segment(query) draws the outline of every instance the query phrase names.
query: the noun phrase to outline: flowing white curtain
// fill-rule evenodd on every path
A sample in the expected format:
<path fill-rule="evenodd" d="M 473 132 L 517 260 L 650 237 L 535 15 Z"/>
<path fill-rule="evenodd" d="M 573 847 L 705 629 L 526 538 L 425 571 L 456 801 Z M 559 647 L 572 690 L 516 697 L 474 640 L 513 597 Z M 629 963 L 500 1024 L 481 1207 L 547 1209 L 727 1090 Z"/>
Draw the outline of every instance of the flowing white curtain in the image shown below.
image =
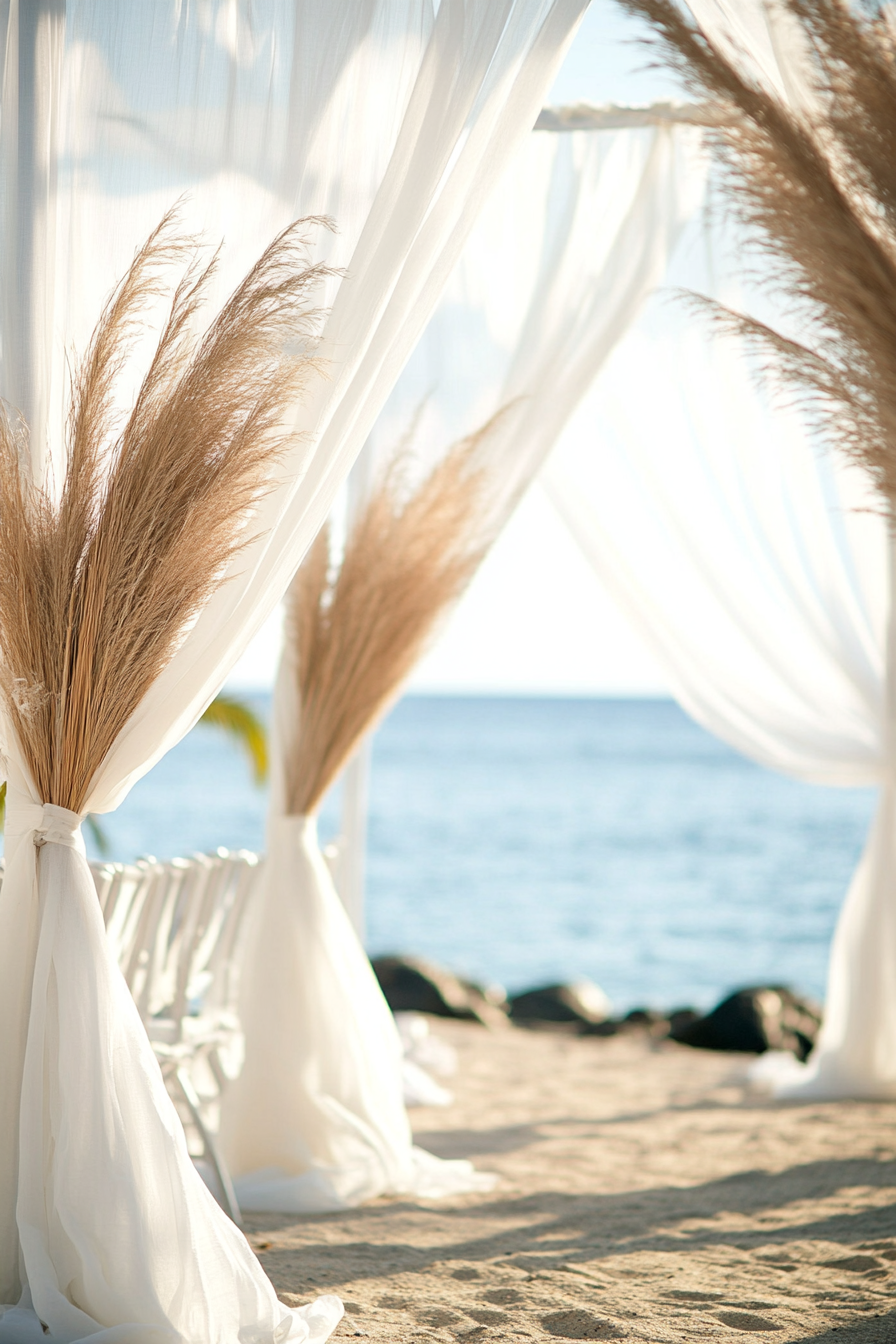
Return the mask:
<path fill-rule="evenodd" d="M 643 128 L 595 132 L 535 133 L 526 141 L 483 211 L 437 309 L 374 429 L 375 451 L 387 455 L 418 413 L 417 438 L 434 454 L 505 406 L 510 408 L 482 448 L 492 481 L 496 529 L 503 524 L 541 465 L 571 414 L 652 289 L 661 281 L 684 224 L 702 200 L 704 166 L 698 130 L 688 126 L 659 124 Z"/>
<path fill-rule="evenodd" d="M 702 176 L 695 132 L 688 128 L 656 127 L 628 132 L 530 136 L 483 213 L 434 318 L 375 432 L 371 455 L 391 453 L 425 394 L 430 393 L 419 435 L 432 455 L 507 402 L 511 409 L 482 446 L 493 502 L 490 533 L 502 527 L 597 370 L 661 274 L 681 226 L 699 198 Z M 247 1050 L 243 1072 L 223 1100 L 221 1141 L 241 1203 L 247 1208 L 298 1211 L 339 1207 L 391 1190 L 434 1196 L 481 1183 L 468 1164 L 439 1162 L 413 1146 L 402 1099 L 401 1045 L 391 1016 L 321 856 L 313 818 L 286 816 L 278 777 L 302 727 L 290 649 L 285 650 L 277 685 L 272 743 L 275 770 L 265 865 L 244 969 L 241 1016 Z M 315 977 L 300 974 L 307 947 L 315 948 Z"/>
<path fill-rule="evenodd" d="M 34 473 L 61 472 L 65 358 L 71 344 L 82 348 L 104 296 L 165 208 L 183 194 L 184 223 L 227 243 L 220 285 L 229 286 L 283 223 L 297 215 L 332 210 L 344 230 L 318 250 L 349 273 L 330 287 L 322 345 L 329 376 L 296 415 L 297 438 L 257 516 L 256 534 L 119 737 L 90 789 L 89 811 L 112 810 L 141 775 L 189 729 L 283 591 L 428 315 L 491 180 L 533 120 L 585 0 L 442 0 L 436 18 L 421 0 L 180 4 L 174 0 L 12 0 L 4 9 L 2 156 L 5 187 L 0 235 L 3 275 L 1 391 L 27 414 L 34 428 Z M 108 952 L 74 813 L 44 805 L 26 774 L 16 742 L 6 727 L 3 745 L 9 784 L 5 874 L 0 905 L 0 1304 L 0 1338 L 220 1344 L 326 1336 L 341 1310 L 334 1298 L 300 1314 L 280 1305 L 241 1235 L 221 1214 L 195 1173 L 139 1020 Z"/>
<path fill-rule="evenodd" d="M 893 899 L 893 810 L 891 560 L 885 520 L 863 472 L 820 450 L 795 412 L 767 406 L 740 351 L 673 327 L 661 336 L 633 333 L 559 444 L 539 479 L 589 561 L 663 664 L 676 698 L 697 721 L 758 762 L 812 782 L 836 785 L 882 784 L 878 815 L 843 911 L 832 949 L 823 1033 L 808 1066 L 776 1061 L 778 1073 L 762 1070 L 783 1096 L 896 1096 L 896 916 Z M 650 397 L 637 396 L 649 369 Z"/>
<path fill-rule="evenodd" d="M 267 827 L 267 853 L 257 882 L 241 974 L 239 1015 L 245 1044 L 243 1070 L 222 1096 L 220 1142 L 241 1207 L 254 1211 L 323 1212 L 353 1206 L 385 1192 L 427 1198 L 492 1187 L 495 1178 L 476 1172 L 468 1161 L 444 1161 L 414 1146 L 403 1099 L 402 1049 L 395 1024 L 357 934 L 338 895 L 318 842 L 316 817 L 288 815 L 284 803 L 285 754 L 274 745 L 295 741 L 299 717 L 293 647 L 284 650 L 275 691 L 272 730 L 272 801 Z"/>
<path fill-rule="evenodd" d="M 808 1065 L 774 1058 L 756 1072 L 781 1097 L 896 1097 L 896 650 L 892 611 L 894 569 L 879 500 L 873 499 L 863 473 L 818 455 L 800 423 L 777 408 L 773 418 L 762 411 L 744 365 L 732 365 L 730 353 L 696 354 L 662 394 L 656 374 L 675 358 L 667 344 L 614 374 L 626 388 L 645 366 L 653 369 L 651 401 L 664 408 L 651 424 L 635 417 L 644 407 L 628 406 L 624 453 L 629 489 L 610 465 L 604 407 L 570 431 L 544 477 L 548 491 L 591 560 L 663 660 L 681 702 L 704 725 L 762 763 L 819 783 L 881 785 L 877 815 L 840 916 L 831 949 L 823 1031 Z M 807 108 L 813 97 L 802 35 L 773 0 L 690 0 L 696 20 L 783 101 Z M 660 457 L 673 432 L 666 418 L 680 400 L 682 386 L 692 389 L 674 451 Z M 605 503 L 608 488 L 625 493 L 614 497 L 614 519 Z"/>

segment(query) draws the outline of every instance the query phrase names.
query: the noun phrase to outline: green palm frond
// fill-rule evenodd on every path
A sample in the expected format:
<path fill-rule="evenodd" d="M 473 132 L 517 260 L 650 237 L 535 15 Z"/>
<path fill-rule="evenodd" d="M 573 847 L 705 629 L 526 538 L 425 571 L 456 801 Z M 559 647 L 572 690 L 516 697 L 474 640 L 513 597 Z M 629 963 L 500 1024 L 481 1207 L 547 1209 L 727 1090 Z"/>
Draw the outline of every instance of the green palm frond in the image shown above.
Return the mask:
<path fill-rule="evenodd" d="M 94 815 L 88 814 L 85 820 L 85 824 L 92 836 L 97 849 L 100 855 L 104 858 L 108 856 L 110 848 L 108 838 L 104 830 Z"/>
<path fill-rule="evenodd" d="M 248 755 L 252 767 L 255 783 L 260 785 L 266 781 L 268 770 L 268 756 L 266 731 L 263 722 L 247 702 L 235 696 L 220 694 L 208 707 L 198 722 L 220 729 L 232 738 Z"/>

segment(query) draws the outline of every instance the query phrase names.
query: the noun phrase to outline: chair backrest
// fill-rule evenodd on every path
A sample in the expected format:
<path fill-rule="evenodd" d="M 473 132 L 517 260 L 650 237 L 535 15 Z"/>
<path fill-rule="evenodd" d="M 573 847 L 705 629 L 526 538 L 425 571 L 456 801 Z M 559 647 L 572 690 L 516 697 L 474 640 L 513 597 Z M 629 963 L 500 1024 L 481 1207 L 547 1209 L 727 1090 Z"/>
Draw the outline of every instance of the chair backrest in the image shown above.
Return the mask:
<path fill-rule="evenodd" d="M 246 850 L 232 852 L 222 848 L 214 854 L 199 854 L 162 863 L 149 858 L 134 864 L 93 862 L 91 868 L 112 948 L 144 1020 L 163 1018 L 178 1023 L 200 1012 L 235 1017 L 242 936 L 251 894 L 262 868 L 258 855 Z"/>
<path fill-rule="evenodd" d="M 223 876 L 214 918 L 209 924 L 206 941 L 199 950 L 195 967 L 194 993 L 200 996 L 204 1010 L 222 1015 L 236 1015 L 243 941 L 247 916 L 251 903 L 251 898 L 262 870 L 262 862 L 257 854 L 247 850 L 231 851 L 219 850 Z M 204 988 L 199 985 L 200 977 L 205 981 Z"/>
<path fill-rule="evenodd" d="M 110 942 L 117 961 L 122 965 L 126 960 L 136 934 L 142 904 L 146 894 L 146 867 L 139 865 L 93 861 L 90 866 Z"/>
<path fill-rule="evenodd" d="M 126 936 L 122 940 L 119 964 L 143 1018 L 151 1016 L 149 1004 L 163 964 L 171 907 L 174 902 L 180 874 L 171 865 L 144 859 L 137 864 L 140 875 L 130 914 Z"/>

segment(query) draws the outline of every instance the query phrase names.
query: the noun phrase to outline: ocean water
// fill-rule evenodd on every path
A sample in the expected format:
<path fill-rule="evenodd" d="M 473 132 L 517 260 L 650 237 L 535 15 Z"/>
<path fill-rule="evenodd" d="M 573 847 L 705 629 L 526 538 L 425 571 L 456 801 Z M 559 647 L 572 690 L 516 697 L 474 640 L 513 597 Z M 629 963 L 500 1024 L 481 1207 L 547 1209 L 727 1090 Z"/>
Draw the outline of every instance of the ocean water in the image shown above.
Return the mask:
<path fill-rule="evenodd" d="M 586 975 L 601 984 L 620 1011 L 642 1004 L 668 1008 L 684 1004 L 708 1006 L 735 986 L 780 980 L 821 998 L 830 937 L 871 817 L 874 791 L 818 788 L 777 776 L 745 760 L 699 728 L 670 700 L 648 700 L 407 696 L 377 732 L 373 754 L 367 895 L 368 951 L 401 951 L 429 956 L 475 978 L 517 989 Z M 163 858 L 222 845 L 262 847 L 265 800 L 234 748 L 214 731 L 199 727 L 139 783 L 117 814 L 103 819 L 114 858 L 150 853 Z M 333 831 L 337 800 L 330 798 L 323 812 L 322 833 Z"/>

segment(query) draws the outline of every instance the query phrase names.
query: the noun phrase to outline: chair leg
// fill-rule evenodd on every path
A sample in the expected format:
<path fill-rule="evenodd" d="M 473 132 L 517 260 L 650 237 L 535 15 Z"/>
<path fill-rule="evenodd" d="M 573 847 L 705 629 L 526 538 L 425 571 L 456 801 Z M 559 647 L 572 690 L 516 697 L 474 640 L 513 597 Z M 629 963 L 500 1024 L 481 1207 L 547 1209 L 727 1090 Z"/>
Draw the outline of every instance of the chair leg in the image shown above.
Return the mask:
<path fill-rule="evenodd" d="M 237 1227 L 242 1225 L 241 1213 L 231 1178 L 225 1162 L 221 1156 L 214 1137 L 208 1129 L 202 1117 L 200 1100 L 187 1070 L 182 1066 L 177 1068 L 174 1074 L 184 1101 L 188 1108 L 202 1140 L 205 1153 L 214 1171 L 220 1189 L 222 1207 Z"/>

